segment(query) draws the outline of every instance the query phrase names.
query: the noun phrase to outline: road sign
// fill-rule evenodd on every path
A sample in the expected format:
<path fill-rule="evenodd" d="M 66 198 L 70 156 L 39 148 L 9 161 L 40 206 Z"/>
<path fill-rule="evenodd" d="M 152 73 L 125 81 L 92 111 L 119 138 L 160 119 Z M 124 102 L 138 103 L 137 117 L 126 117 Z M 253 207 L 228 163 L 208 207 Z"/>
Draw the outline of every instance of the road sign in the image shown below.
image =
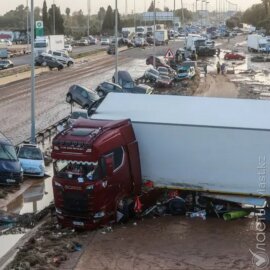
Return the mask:
<path fill-rule="evenodd" d="M 171 49 L 169 48 L 166 53 L 165 56 L 165 58 L 174 58 L 174 55 Z"/>
<path fill-rule="evenodd" d="M 36 27 L 36 36 L 43 36 L 44 34 L 44 28 L 43 21 L 36 21 L 35 25 Z"/>

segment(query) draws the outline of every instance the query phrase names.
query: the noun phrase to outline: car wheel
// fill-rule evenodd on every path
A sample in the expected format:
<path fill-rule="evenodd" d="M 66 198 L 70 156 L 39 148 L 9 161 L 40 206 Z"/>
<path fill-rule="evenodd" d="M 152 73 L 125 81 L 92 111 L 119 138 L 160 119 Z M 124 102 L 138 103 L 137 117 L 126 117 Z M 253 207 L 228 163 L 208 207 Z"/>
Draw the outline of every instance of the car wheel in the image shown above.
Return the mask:
<path fill-rule="evenodd" d="M 66 98 L 66 102 L 69 103 L 73 102 L 72 101 L 72 95 L 71 94 L 67 94 Z"/>
<path fill-rule="evenodd" d="M 72 63 L 70 60 L 67 64 L 68 68 L 69 67 L 73 64 Z"/>
<path fill-rule="evenodd" d="M 97 94 L 98 94 L 99 97 L 101 97 L 105 96 L 105 94 L 102 90 L 98 90 Z"/>

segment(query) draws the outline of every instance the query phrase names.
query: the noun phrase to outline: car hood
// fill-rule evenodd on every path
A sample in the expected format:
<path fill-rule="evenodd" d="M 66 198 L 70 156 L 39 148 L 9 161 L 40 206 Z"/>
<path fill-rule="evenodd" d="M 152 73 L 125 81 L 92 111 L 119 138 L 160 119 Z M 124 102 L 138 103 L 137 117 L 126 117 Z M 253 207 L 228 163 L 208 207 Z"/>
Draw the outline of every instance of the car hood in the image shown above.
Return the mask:
<path fill-rule="evenodd" d="M 0 172 L 9 172 L 20 173 L 21 171 L 21 165 L 19 161 L 18 160 L 14 161 L 6 160 L 1 160 L 0 165 Z"/>
<path fill-rule="evenodd" d="M 21 164 L 24 169 L 27 168 L 39 168 L 40 166 L 44 166 L 44 161 L 42 160 L 32 160 L 19 158 Z"/>
<path fill-rule="evenodd" d="M 123 88 L 124 91 L 128 93 L 134 93 L 145 94 L 149 94 L 151 93 L 153 89 L 150 87 L 146 85 L 140 84 L 141 85 L 137 85 L 132 88 L 126 89 L 128 88 Z"/>

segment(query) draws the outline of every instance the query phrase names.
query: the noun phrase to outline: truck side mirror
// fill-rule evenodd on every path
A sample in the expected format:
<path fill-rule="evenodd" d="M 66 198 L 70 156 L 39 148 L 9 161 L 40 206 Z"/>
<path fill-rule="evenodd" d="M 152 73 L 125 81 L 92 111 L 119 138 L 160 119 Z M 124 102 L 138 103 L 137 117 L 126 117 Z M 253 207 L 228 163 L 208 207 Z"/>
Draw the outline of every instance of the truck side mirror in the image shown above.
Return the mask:
<path fill-rule="evenodd" d="M 112 176 L 113 174 L 113 156 L 111 153 L 109 156 L 108 154 L 105 158 L 106 170 L 108 176 Z"/>

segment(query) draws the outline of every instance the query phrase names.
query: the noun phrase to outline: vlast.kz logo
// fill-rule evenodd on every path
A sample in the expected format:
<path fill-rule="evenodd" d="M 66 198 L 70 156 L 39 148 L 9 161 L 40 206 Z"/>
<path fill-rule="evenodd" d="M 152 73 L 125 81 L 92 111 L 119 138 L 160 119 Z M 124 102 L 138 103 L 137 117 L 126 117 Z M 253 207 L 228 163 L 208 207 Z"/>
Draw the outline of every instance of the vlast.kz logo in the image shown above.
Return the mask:
<path fill-rule="evenodd" d="M 252 264 L 257 268 L 254 269 L 266 269 L 266 266 L 268 269 L 269 263 L 269 259 L 268 255 L 264 252 L 261 251 L 256 253 L 249 249 L 250 252 L 253 256 L 252 260 Z"/>

